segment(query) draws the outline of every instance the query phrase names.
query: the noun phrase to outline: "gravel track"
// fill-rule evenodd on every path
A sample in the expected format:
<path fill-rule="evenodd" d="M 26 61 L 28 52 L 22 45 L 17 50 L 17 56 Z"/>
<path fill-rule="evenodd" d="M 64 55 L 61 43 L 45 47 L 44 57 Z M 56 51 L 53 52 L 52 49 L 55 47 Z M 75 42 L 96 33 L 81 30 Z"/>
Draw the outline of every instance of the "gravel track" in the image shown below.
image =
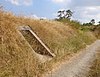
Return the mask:
<path fill-rule="evenodd" d="M 100 50 L 100 40 L 95 41 L 93 44 L 87 46 L 83 51 L 74 57 L 70 59 L 70 60 L 65 62 L 62 64 L 57 68 L 53 71 L 49 72 L 49 73 L 44 75 L 44 77 L 87 77 L 88 72 L 90 71 L 90 68 L 93 64 L 93 62 L 96 58 L 96 54 L 98 53 L 96 53 L 99 48 Z"/>

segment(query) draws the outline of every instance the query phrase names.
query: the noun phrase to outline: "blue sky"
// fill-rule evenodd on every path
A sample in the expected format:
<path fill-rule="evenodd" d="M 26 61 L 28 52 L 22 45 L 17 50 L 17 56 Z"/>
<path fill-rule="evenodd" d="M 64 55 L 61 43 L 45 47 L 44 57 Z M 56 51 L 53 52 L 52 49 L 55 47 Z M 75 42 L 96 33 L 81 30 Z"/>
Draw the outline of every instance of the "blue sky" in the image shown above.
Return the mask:
<path fill-rule="evenodd" d="M 77 21 L 84 22 L 88 22 L 92 19 L 95 19 L 97 22 L 100 21 L 100 0 L 0 0 L 0 4 L 4 6 L 4 8 L 8 11 L 10 11 L 17 15 L 19 14 L 23 14 L 30 17 L 30 16 L 36 18 L 42 17 L 46 18 L 51 19 L 55 18 L 57 15 L 57 11 L 61 9 L 69 9 L 73 11 L 74 11 L 74 13 L 72 19 L 79 20 Z"/>

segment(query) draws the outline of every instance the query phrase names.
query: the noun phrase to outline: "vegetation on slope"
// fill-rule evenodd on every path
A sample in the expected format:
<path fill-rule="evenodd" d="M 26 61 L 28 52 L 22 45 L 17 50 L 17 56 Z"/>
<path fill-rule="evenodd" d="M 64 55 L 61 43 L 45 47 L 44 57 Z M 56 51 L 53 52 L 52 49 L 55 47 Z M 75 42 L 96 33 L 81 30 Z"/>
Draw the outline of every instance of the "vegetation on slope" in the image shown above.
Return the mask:
<path fill-rule="evenodd" d="M 79 50 L 83 48 L 88 44 L 89 44 L 95 40 L 96 39 L 94 35 L 89 31 L 85 32 L 74 27 L 77 26 L 76 22 L 67 22 L 67 24 L 62 23 L 57 21 L 41 20 L 36 20 L 19 16 L 15 16 L 11 13 L 2 11 L 0 11 L 0 39 L 1 37 L 0 46 L 0 77 L 33 77 L 38 76 L 38 77 L 43 73 L 48 70 L 52 69 L 53 65 L 58 62 L 60 61 L 69 55 L 76 53 Z M 22 26 L 20 25 L 29 25 L 45 44 L 49 45 L 48 46 L 52 51 L 52 52 L 56 54 L 56 57 L 50 61 L 44 62 L 46 63 L 41 64 L 36 57 L 32 52 L 33 51 L 29 46 L 26 41 L 19 33 L 17 29 L 18 26 Z"/>
<path fill-rule="evenodd" d="M 96 56 L 96 60 L 94 62 L 93 66 L 91 67 L 91 71 L 90 71 L 88 76 L 86 77 L 99 77 L 100 75 L 100 50 L 97 50 L 98 52 Z"/>

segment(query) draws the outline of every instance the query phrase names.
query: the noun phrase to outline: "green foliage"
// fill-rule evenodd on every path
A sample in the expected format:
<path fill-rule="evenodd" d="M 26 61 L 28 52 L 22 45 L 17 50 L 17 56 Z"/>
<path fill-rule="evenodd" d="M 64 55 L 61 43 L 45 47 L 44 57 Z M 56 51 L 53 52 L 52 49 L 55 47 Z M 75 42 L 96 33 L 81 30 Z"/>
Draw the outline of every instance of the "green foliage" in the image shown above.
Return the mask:
<path fill-rule="evenodd" d="M 80 22 L 76 20 L 71 20 L 73 21 L 70 21 L 69 25 L 73 26 L 74 28 L 79 29 L 81 28 L 81 23 Z"/>
<path fill-rule="evenodd" d="M 68 39 L 66 44 L 70 50 L 71 51 L 77 52 L 79 50 L 85 47 L 86 44 L 90 44 L 93 40 L 93 38 L 92 40 L 88 34 L 87 36 L 84 32 L 80 32 L 82 33 L 79 33 L 75 36 L 72 37 Z"/>
<path fill-rule="evenodd" d="M 57 56 L 61 56 L 68 53 L 75 53 L 86 46 L 88 44 L 89 44 L 94 41 L 94 38 L 90 38 L 91 36 L 86 33 L 82 31 L 79 31 L 78 33 L 72 36 L 67 39 L 63 40 L 58 44 L 57 43 L 53 43 L 52 42 L 51 47 L 53 47 L 54 50 L 55 48 L 55 54 L 57 54 Z"/>
<path fill-rule="evenodd" d="M 63 23 L 67 23 L 71 21 L 68 19 L 64 19 L 66 18 L 62 19 L 57 19 L 55 20 Z"/>
<path fill-rule="evenodd" d="M 92 26 L 92 24 L 90 23 L 83 23 L 83 26 Z"/>
<path fill-rule="evenodd" d="M 65 19 L 66 18 L 62 19 L 58 19 L 56 20 L 65 24 L 67 24 L 71 26 L 73 27 L 71 28 L 80 29 L 81 29 L 81 23 L 79 21 L 75 20 Z"/>

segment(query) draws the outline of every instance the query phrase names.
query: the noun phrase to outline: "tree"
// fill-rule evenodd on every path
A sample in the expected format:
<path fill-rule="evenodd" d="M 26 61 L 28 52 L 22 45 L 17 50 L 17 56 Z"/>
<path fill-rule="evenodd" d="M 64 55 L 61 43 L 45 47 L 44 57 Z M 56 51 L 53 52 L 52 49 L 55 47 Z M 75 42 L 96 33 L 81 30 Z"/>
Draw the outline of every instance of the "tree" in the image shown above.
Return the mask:
<path fill-rule="evenodd" d="M 95 19 L 93 19 L 89 22 L 93 25 L 95 24 Z"/>
<path fill-rule="evenodd" d="M 58 17 L 61 18 L 62 16 L 62 11 L 58 11 L 58 15 L 59 13 Z"/>
<path fill-rule="evenodd" d="M 70 19 L 73 13 L 71 10 L 66 10 L 65 18 Z"/>
<path fill-rule="evenodd" d="M 100 25 L 100 21 L 98 22 L 99 24 L 97 25 Z"/>
<path fill-rule="evenodd" d="M 73 13 L 71 10 L 63 10 L 61 11 L 62 10 L 58 11 L 58 15 L 59 19 L 66 19 L 64 18 L 69 19 L 70 19 Z"/>
<path fill-rule="evenodd" d="M 65 10 L 60 11 L 62 10 L 58 11 L 58 15 L 59 19 L 63 19 L 64 18 L 64 14 Z"/>
<path fill-rule="evenodd" d="M 83 23 L 83 26 L 91 26 L 93 24 L 89 23 Z"/>

